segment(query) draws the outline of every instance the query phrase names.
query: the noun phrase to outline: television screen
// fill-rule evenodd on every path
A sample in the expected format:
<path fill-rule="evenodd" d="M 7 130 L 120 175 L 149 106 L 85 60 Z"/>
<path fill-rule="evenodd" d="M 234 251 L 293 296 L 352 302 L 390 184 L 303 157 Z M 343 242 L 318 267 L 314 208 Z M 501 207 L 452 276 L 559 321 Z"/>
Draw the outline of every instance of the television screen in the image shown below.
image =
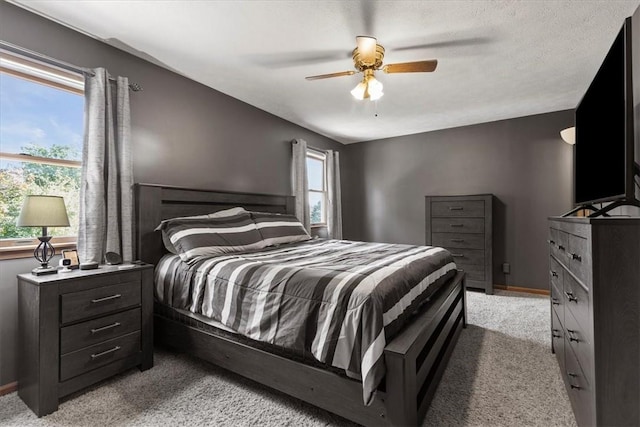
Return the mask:
<path fill-rule="evenodd" d="M 625 157 L 627 149 L 626 129 L 627 121 L 625 74 L 625 27 L 623 26 L 587 91 L 577 107 L 575 115 L 576 135 L 574 188 L 576 205 L 614 200 L 625 196 L 627 174 Z"/>

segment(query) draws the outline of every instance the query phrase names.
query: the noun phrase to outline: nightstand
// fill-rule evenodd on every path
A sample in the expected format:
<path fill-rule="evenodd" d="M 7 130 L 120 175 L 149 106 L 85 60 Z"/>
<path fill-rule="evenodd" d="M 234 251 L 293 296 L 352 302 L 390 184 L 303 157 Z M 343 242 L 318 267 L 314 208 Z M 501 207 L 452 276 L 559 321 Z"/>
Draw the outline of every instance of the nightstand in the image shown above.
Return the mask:
<path fill-rule="evenodd" d="M 29 274 L 18 274 L 19 326 L 19 366 L 18 395 L 39 417 L 57 411 L 59 399 L 97 382 L 136 366 L 142 371 L 153 367 L 153 265 L 144 264 L 125 269 L 106 265 L 94 270 L 75 270 L 71 272 L 45 276 L 36 276 Z"/>

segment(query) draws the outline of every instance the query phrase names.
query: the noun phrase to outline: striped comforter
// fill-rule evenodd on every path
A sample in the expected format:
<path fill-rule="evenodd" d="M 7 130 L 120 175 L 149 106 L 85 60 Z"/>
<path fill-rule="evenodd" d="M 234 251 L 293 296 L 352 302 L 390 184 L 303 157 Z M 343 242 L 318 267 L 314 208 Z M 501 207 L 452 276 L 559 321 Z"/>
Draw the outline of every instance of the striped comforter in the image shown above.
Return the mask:
<path fill-rule="evenodd" d="M 456 267 L 449 252 L 439 247 L 416 246 L 319 239 L 305 242 L 288 244 L 253 252 L 236 253 L 199 258 L 188 264 L 175 255 L 166 255 L 156 267 L 155 297 L 159 302 L 206 316 L 249 338 L 313 355 L 319 361 L 344 370 L 347 375 L 362 380 L 364 402 L 368 404 L 385 373 L 383 349 L 410 315 L 435 289 L 455 274 Z"/>

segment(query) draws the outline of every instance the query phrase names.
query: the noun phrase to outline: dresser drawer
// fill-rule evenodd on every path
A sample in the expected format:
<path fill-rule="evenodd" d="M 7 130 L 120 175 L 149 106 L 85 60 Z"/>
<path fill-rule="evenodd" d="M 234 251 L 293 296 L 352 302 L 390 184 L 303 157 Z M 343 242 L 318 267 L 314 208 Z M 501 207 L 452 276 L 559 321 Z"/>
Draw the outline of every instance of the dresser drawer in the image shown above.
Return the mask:
<path fill-rule="evenodd" d="M 468 201 L 458 201 L 449 200 L 445 201 L 433 201 L 431 205 L 432 217 L 485 217 L 485 206 L 484 201 L 480 200 L 474 201 L 466 200 Z"/>
<path fill-rule="evenodd" d="M 482 218 L 432 218 L 432 233 L 484 233 L 484 224 L 485 220 Z"/>
<path fill-rule="evenodd" d="M 462 266 L 467 265 L 473 265 L 484 266 L 484 250 L 469 249 L 455 248 L 446 247 L 444 248 L 450 251 L 456 265 Z"/>
<path fill-rule="evenodd" d="M 556 286 L 559 291 L 563 291 L 563 280 L 564 270 L 562 266 L 552 257 L 550 257 L 550 271 L 549 271 L 551 283 Z"/>
<path fill-rule="evenodd" d="M 60 349 L 62 355 L 91 345 L 139 330 L 141 327 L 141 311 L 139 307 L 126 311 L 84 322 L 70 326 L 62 327 L 60 331 Z"/>
<path fill-rule="evenodd" d="M 456 262 L 457 267 L 462 270 L 466 273 L 465 277 L 469 280 L 484 281 L 486 276 L 485 273 L 485 269 L 483 265 L 471 265 L 461 264 Z"/>
<path fill-rule="evenodd" d="M 565 308 L 571 312 L 579 324 L 582 325 L 584 330 L 589 323 L 589 293 L 569 274 L 565 274 L 564 281 L 564 297 Z"/>
<path fill-rule="evenodd" d="M 567 254 L 569 237 L 567 233 L 560 230 L 550 229 L 556 232 L 550 233 L 554 236 L 550 240 L 555 243 L 551 243 L 551 251 L 552 255 L 563 262 L 567 262 L 566 260 Z"/>
<path fill-rule="evenodd" d="M 61 321 L 63 324 L 84 319 L 122 309 L 140 304 L 141 298 L 140 282 L 135 281 L 81 291 L 63 294 L 61 296 Z"/>
<path fill-rule="evenodd" d="M 551 292 L 550 298 L 552 307 L 559 313 L 564 313 L 565 297 L 562 291 L 560 291 L 561 287 L 557 287 L 553 282 L 551 285 L 550 294 Z M 560 319 L 563 320 L 563 316 L 560 316 Z"/>
<path fill-rule="evenodd" d="M 591 277 L 591 259 L 587 239 L 571 234 L 569 236 L 568 249 L 566 254 L 567 258 L 567 264 L 570 271 L 584 283 L 590 283 Z"/>
<path fill-rule="evenodd" d="M 581 426 L 590 426 L 595 425 L 595 412 L 593 402 L 593 392 L 590 381 L 580 366 L 577 359 L 570 346 L 565 346 L 565 370 L 564 375 L 568 393 L 576 418 L 577 424 Z"/>
<path fill-rule="evenodd" d="M 591 343 L 590 333 L 588 331 L 588 325 L 583 325 L 577 322 L 573 315 L 569 311 L 565 313 L 564 325 L 565 327 L 565 335 L 566 339 L 573 351 L 582 369 L 588 375 L 592 372 L 593 362 L 592 364 Z"/>
<path fill-rule="evenodd" d="M 134 354 L 140 351 L 140 332 L 139 331 L 116 338 L 70 353 L 61 356 L 60 363 L 60 381 L 64 381 L 110 363 L 114 361 Z"/>
<path fill-rule="evenodd" d="M 485 248 L 485 238 L 484 234 L 464 233 L 457 233 L 433 233 L 432 241 L 432 245 L 445 247 L 456 248 L 483 249 Z"/>
<path fill-rule="evenodd" d="M 563 326 L 556 311 L 552 310 L 551 314 L 552 330 L 552 347 L 555 353 L 557 361 L 558 361 L 562 375 L 565 375 L 565 342 L 564 331 Z"/>

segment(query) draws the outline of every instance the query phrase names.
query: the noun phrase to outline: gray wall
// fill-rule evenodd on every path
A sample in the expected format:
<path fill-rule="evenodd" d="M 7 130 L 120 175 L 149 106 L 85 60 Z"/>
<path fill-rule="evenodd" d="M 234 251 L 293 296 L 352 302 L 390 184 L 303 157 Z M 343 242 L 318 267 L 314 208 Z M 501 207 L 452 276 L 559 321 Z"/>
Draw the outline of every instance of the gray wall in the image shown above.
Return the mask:
<path fill-rule="evenodd" d="M 547 290 L 548 284 L 547 217 L 564 213 L 572 207 L 573 147 L 560 140 L 559 131 L 573 124 L 573 111 L 564 111 L 515 119 L 348 145 L 344 156 L 349 168 L 345 170 L 343 199 L 345 239 L 415 244 L 425 244 L 424 195 L 458 195 L 493 193 L 496 197 L 494 217 L 494 283 Z M 506 276 L 501 271 L 502 262 L 511 263 L 511 274 Z"/>
<path fill-rule="evenodd" d="M 106 67 L 112 75 L 122 75 L 143 86 L 145 91 L 131 94 L 131 101 L 134 177 L 135 181 L 221 190 L 290 194 L 290 141 L 294 138 L 302 138 L 315 148 L 342 150 L 341 144 L 145 61 L 4 2 L 0 0 L 0 39 L 63 61 L 84 67 Z M 29 271 L 34 265 L 35 259 L 0 261 L 0 386 L 16 380 L 17 316 L 17 291 L 16 274 Z"/>

